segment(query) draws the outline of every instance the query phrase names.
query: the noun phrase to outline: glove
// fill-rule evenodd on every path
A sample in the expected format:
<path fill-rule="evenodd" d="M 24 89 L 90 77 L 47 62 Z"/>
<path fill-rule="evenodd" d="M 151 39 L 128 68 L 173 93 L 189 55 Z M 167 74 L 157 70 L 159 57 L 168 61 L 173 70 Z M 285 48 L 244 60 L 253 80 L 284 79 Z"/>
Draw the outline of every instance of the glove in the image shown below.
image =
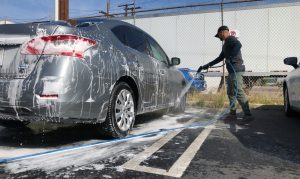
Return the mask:
<path fill-rule="evenodd" d="M 200 66 L 197 71 L 197 73 L 200 73 L 202 71 L 203 67 L 204 66 Z"/>
<path fill-rule="evenodd" d="M 211 65 L 207 64 L 202 67 L 203 70 L 207 70 L 210 66 Z"/>
<path fill-rule="evenodd" d="M 203 70 L 205 70 L 209 68 L 209 64 L 205 64 L 207 65 L 201 66 L 199 67 L 197 71 L 197 73 L 199 73 Z"/>

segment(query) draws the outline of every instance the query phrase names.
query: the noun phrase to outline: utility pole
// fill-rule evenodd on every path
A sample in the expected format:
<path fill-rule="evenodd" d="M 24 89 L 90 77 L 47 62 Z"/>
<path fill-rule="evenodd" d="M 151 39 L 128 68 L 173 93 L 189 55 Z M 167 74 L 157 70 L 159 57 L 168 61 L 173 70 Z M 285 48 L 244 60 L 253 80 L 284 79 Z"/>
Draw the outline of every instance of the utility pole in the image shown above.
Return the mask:
<path fill-rule="evenodd" d="M 136 24 L 136 20 L 135 15 L 136 5 L 135 7 L 136 1 L 137 0 L 134 0 L 134 3 L 132 13 L 133 18 L 134 22 L 134 27 Z"/>
<path fill-rule="evenodd" d="M 59 0 L 55 0 L 55 19 L 53 20 L 58 21 L 59 19 Z"/>
<path fill-rule="evenodd" d="M 136 9 L 140 9 L 142 7 L 136 7 L 135 5 L 135 1 L 134 3 L 128 4 L 119 5 L 118 7 L 124 7 L 125 14 L 124 15 L 126 18 L 128 15 L 128 11 L 130 10 L 131 11 L 131 15 L 134 16 L 135 16 L 135 11 Z M 134 7 L 131 7 L 132 6 Z"/>
<path fill-rule="evenodd" d="M 125 4 L 117 6 L 119 7 L 124 7 L 124 10 L 125 12 L 124 16 L 127 17 L 128 15 L 129 6 L 134 5 L 133 3 L 131 4 Z"/>
<path fill-rule="evenodd" d="M 107 0 L 107 11 L 106 14 L 108 18 L 110 15 L 110 0 Z"/>
<path fill-rule="evenodd" d="M 55 21 L 60 20 L 68 20 L 69 18 L 69 0 L 55 0 Z"/>
<path fill-rule="evenodd" d="M 112 15 L 110 15 L 110 0 L 107 0 L 107 7 L 106 12 L 101 10 L 100 12 L 99 10 L 99 13 L 104 14 L 107 18 L 111 17 L 115 17 Z"/>

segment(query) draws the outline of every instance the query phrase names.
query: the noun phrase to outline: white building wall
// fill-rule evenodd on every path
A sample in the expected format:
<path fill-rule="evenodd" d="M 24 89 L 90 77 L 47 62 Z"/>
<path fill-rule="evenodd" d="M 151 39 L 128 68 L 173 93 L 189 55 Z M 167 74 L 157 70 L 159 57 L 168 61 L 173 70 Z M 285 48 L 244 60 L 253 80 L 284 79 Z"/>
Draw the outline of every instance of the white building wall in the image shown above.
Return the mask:
<path fill-rule="evenodd" d="M 239 38 L 242 44 L 242 54 L 247 70 L 255 72 L 268 72 L 276 70 L 286 70 L 290 71 L 292 68 L 283 64 L 283 58 L 290 56 L 296 56 L 300 59 L 300 5 L 294 4 L 289 6 L 275 7 L 254 8 L 241 10 L 235 10 L 225 11 L 224 16 L 224 23 L 231 29 L 239 30 L 240 34 Z M 137 26 L 146 31 L 156 39 L 167 53 L 169 57 L 181 57 L 181 65 L 178 67 L 187 67 L 192 69 L 196 69 L 200 66 L 216 58 L 220 53 L 222 44 L 218 39 L 214 37 L 218 28 L 221 24 L 221 16 L 220 12 L 215 12 L 203 13 L 200 12 L 192 14 L 182 14 L 166 16 L 154 17 L 137 18 L 135 22 Z M 126 22 L 133 23 L 133 19 L 127 19 Z"/>

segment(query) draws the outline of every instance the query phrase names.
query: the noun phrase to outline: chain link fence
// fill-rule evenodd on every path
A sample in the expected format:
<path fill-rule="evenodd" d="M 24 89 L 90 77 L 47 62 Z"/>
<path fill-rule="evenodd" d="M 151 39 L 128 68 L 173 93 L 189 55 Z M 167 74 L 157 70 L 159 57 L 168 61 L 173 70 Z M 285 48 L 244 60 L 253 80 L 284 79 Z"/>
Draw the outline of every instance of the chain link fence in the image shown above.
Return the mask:
<path fill-rule="evenodd" d="M 180 57 L 181 63 L 177 68 L 189 68 L 194 74 L 198 67 L 207 63 L 215 59 L 220 53 L 222 48 L 222 44 L 218 39 L 214 37 L 219 26 L 223 24 L 228 26 L 235 34 L 242 44 L 242 54 L 246 70 L 244 77 L 244 88 L 252 104 L 283 104 L 282 87 L 283 81 L 285 77 L 293 68 L 282 63 L 284 58 L 293 56 L 300 57 L 300 35 L 298 32 L 300 28 L 300 0 L 294 0 L 284 1 L 266 0 L 208 0 L 198 4 L 189 4 L 145 10 L 132 8 L 125 13 L 111 14 L 109 18 L 119 19 L 135 25 L 147 32 L 156 39 L 170 57 Z M 191 90 L 189 100 L 194 104 L 206 106 L 213 105 L 214 98 L 220 105 L 227 102 L 227 98 L 224 91 L 223 75 L 227 76 L 226 68 L 221 67 L 217 68 L 211 68 L 207 71 L 203 71 L 207 82 L 207 89 L 204 91 Z M 143 1 L 138 1 L 140 6 L 143 6 Z M 204 100 L 209 104 L 204 104 Z"/>
<path fill-rule="evenodd" d="M 300 2 L 295 1 L 291 2 L 273 3 L 270 1 L 216 1 L 205 4 L 192 6 L 188 9 L 180 7 L 165 9 L 161 9 L 156 12 L 151 11 L 151 14 L 137 12 L 135 16 L 119 18 L 122 20 L 134 24 L 147 32 L 154 37 L 165 50 L 169 57 L 177 57 L 181 58 L 181 64 L 178 68 L 188 68 L 195 71 L 200 65 L 204 65 L 217 57 L 221 51 L 222 44 L 218 39 L 214 37 L 219 26 L 223 24 L 228 26 L 232 32 L 233 30 L 242 44 L 242 54 L 246 70 L 244 77 L 244 88 L 249 98 L 250 104 L 283 104 L 282 87 L 283 81 L 288 72 L 294 68 L 283 64 L 283 59 L 292 56 L 300 56 L 300 35 L 298 32 L 300 28 Z M 212 105 L 222 105 L 227 102 L 227 98 L 222 91 L 222 87 L 223 67 L 212 68 L 204 72 L 207 83 L 207 89 L 199 93 L 194 90 L 190 94 L 189 100 L 193 104 L 204 106 L 210 106 L 214 98 L 219 104 Z M 225 67 L 225 76 L 226 78 L 227 72 Z M 207 105 L 202 101 L 208 101 Z"/>

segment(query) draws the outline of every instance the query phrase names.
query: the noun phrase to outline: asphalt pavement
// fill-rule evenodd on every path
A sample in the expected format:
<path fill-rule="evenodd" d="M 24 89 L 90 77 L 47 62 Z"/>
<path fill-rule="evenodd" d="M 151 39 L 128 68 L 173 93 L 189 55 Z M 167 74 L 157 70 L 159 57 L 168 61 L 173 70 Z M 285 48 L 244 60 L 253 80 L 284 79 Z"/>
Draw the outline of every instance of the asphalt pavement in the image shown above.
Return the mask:
<path fill-rule="evenodd" d="M 222 111 L 214 109 L 189 109 L 183 114 L 169 114 L 162 117 L 155 115 L 144 115 L 139 117 L 130 137 L 124 139 L 112 140 L 101 137 L 93 125 L 55 126 L 51 128 L 41 127 L 20 130 L 0 128 L 0 174 L 0 178 L 156 178 L 269 178 L 300 178 L 300 119 L 297 115 L 290 118 L 285 117 L 281 106 L 261 106 L 252 110 L 255 120 L 248 125 L 240 126 L 231 121 L 215 120 L 221 118 Z"/>

